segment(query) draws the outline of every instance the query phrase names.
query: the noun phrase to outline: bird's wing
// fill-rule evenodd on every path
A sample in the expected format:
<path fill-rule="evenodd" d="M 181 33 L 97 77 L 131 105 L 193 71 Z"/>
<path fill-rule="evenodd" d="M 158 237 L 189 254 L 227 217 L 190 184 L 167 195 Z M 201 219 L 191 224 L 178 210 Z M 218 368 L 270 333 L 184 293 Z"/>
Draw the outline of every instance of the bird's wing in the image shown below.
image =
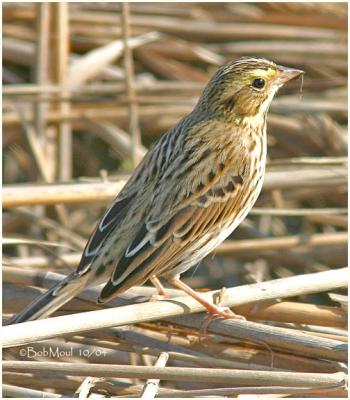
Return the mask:
<path fill-rule="evenodd" d="M 93 261 L 98 255 L 104 243 L 116 228 L 124 219 L 132 203 L 136 193 L 133 193 L 125 196 L 118 196 L 110 208 L 108 209 L 99 222 L 94 231 L 91 235 L 86 245 L 76 272 L 83 274 Z"/>
<path fill-rule="evenodd" d="M 243 169 L 241 164 L 238 168 L 226 167 L 224 163 L 219 163 L 215 171 L 208 167 L 208 160 L 199 155 L 197 159 L 202 161 L 191 171 L 188 181 L 179 180 L 177 174 L 182 174 L 179 168 L 169 179 L 168 185 L 160 185 L 160 190 L 154 194 L 148 217 L 144 221 L 138 232 L 118 262 L 110 279 L 102 290 L 99 301 L 103 302 L 108 300 L 117 294 L 136 284 L 142 283 L 153 275 L 156 275 L 178 263 L 186 248 L 197 241 L 207 233 L 214 232 L 233 219 L 240 210 L 237 206 L 245 195 L 242 189 L 243 183 Z M 181 182 L 177 187 L 176 182 Z"/>
<path fill-rule="evenodd" d="M 93 263 L 103 251 L 104 244 L 123 224 L 123 222 L 127 219 L 128 213 L 133 206 L 142 188 L 142 184 L 148 177 L 149 181 L 151 177 L 147 176 L 147 170 L 144 166 L 148 164 L 152 155 L 151 150 L 142 160 L 126 184 L 116 198 L 111 206 L 107 210 L 96 226 L 85 247 L 78 267 L 76 271 L 77 273 L 82 275 L 86 272 L 90 271 L 91 266 Z"/>

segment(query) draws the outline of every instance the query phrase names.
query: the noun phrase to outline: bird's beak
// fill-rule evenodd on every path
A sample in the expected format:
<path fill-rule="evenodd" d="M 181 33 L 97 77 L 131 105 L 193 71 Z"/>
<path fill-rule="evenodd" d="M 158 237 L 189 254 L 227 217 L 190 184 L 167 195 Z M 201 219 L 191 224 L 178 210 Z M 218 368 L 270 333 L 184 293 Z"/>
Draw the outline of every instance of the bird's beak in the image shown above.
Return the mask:
<path fill-rule="evenodd" d="M 278 73 L 278 75 L 276 81 L 279 86 L 283 85 L 288 81 L 302 74 L 304 74 L 304 71 L 298 69 L 294 69 L 278 65 L 277 67 Z"/>

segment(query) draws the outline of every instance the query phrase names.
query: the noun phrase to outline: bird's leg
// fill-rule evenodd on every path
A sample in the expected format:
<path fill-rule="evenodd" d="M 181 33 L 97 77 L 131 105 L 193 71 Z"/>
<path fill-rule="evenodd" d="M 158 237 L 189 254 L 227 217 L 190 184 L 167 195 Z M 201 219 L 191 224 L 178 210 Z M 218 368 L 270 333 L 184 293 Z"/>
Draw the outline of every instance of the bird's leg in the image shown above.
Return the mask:
<path fill-rule="evenodd" d="M 155 301 L 164 299 L 169 297 L 169 296 L 166 292 L 165 288 L 156 276 L 152 276 L 150 279 L 150 280 L 155 287 L 158 293 L 159 294 L 154 294 L 150 297 L 150 301 Z"/>
<path fill-rule="evenodd" d="M 238 316 L 234 313 L 227 307 L 221 307 L 212 303 L 208 301 L 202 297 L 195 291 L 183 282 L 177 277 L 171 277 L 167 279 L 169 283 L 182 290 L 200 303 L 207 309 L 208 313 L 212 316 L 217 316 L 222 317 L 227 319 L 230 318 L 237 318 L 242 319 L 242 317 Z"/>
<path fill-rule="evenodd" d="M 166 298 L 167 294 L 166 291 L 164 287 L 160 281 L 156 276 L 152 276 L 150 279 L 152 283 L 155 287 L 156 288 L 158 293 L 161 296 L 165 296 Z"/>

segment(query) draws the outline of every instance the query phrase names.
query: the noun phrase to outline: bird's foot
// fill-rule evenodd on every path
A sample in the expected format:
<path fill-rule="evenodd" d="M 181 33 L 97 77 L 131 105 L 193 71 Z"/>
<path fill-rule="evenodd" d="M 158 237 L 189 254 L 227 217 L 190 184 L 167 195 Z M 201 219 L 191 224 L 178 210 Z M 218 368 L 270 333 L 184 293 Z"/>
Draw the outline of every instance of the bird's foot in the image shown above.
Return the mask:
<path fill-rule="evenodd" d="M 218 316 L 227 319 L 231 319 L 246 320 L 246 318 L 245 317 L 235 313 L 228 307 L 224 307 L 220 306 L 224 299 L 226 288 L 222 287 L 216 300 L 216 304 L 212 304 L 213 307 L 210 309 L 207 308 L 210 315 L 211 314 L 214 316 Z"/>
<path fill-rule="evenodd" d="M 208 303 L 206 306 L 208 313 L 203 322 L 200 329 L 200 335 L 203 336 L 207 335 L 207 331 L 210 324 L 214 319 L 219 318 L 229 319 L 246 320 L 244 316 L 236 314 L 228 307 L 223 307 L 219 305 L 223 300 L 225 293 L 226 289 L 224 286 L 220 291 L 219 295 L 217 299 L 217 304 Z"/>
<path fill-rule="evenodd" d="M 209 309 L 207 307 L 208 313 L 208 314 L 205 318 L 201 326 L 200 330 L 200 334 L 203 336 L 207 335 L 207 331 L 210 324 L 214 319 L 220 318 L 229 319 L 246 320 L 245 317 L 234 313 L 230 308 L 213 305 L 214 306 Z"/>
<path fill-rule="evenodd" d="M 208 313 L 210 318 L 215 318 L 219 317 L 227 319 L 231 319 L 246 320 L 246 318 L 233 312 L 229 307 L 224 307 L 213 304 L 210 304 L 207 308 Z"/>
<path fill-rule="evenodd" d="M 155 294 L 151 295 L 149 301 L 156 301 L 169 299 L 171 297 L 166 291 L 166 290 L 162 284 L 156 276 L 152 276 L 150 279 L 152 283 L 155 287 L 157 291 L 157 294 Z"/>
<path fill-rule="evenodd" d="M 153 294 L 149 297 L 149 301 L 152 302 L 157 301 L 170 299 L 168 298 L 172 297 L 166 294 L 167 293 L 163 294 L 160 294 L 156 293 L 158 294 Z"/>

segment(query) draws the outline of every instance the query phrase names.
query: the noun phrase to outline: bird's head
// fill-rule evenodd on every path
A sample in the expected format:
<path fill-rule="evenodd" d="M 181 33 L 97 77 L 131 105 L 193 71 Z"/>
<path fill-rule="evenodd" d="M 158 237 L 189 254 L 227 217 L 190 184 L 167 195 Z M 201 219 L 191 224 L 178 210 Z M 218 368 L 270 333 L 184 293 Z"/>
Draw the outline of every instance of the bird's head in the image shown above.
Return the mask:
<path fill-rule="evenodd" d="M 226 115 L 229 114 L 239 117 L 253 117 L 262 116 L 266 113 L 277 90 L 288 81 L 293 78 L 303 74 L 301 70 L 289 68 L 278 65 L 271 61 L 262 58 L 244 57 L 236 61 L 227 64 L 220 68 L 212 78 L 205 89 L 200 99 L 198 104 L 204 106 L 207 111 Z"/>

